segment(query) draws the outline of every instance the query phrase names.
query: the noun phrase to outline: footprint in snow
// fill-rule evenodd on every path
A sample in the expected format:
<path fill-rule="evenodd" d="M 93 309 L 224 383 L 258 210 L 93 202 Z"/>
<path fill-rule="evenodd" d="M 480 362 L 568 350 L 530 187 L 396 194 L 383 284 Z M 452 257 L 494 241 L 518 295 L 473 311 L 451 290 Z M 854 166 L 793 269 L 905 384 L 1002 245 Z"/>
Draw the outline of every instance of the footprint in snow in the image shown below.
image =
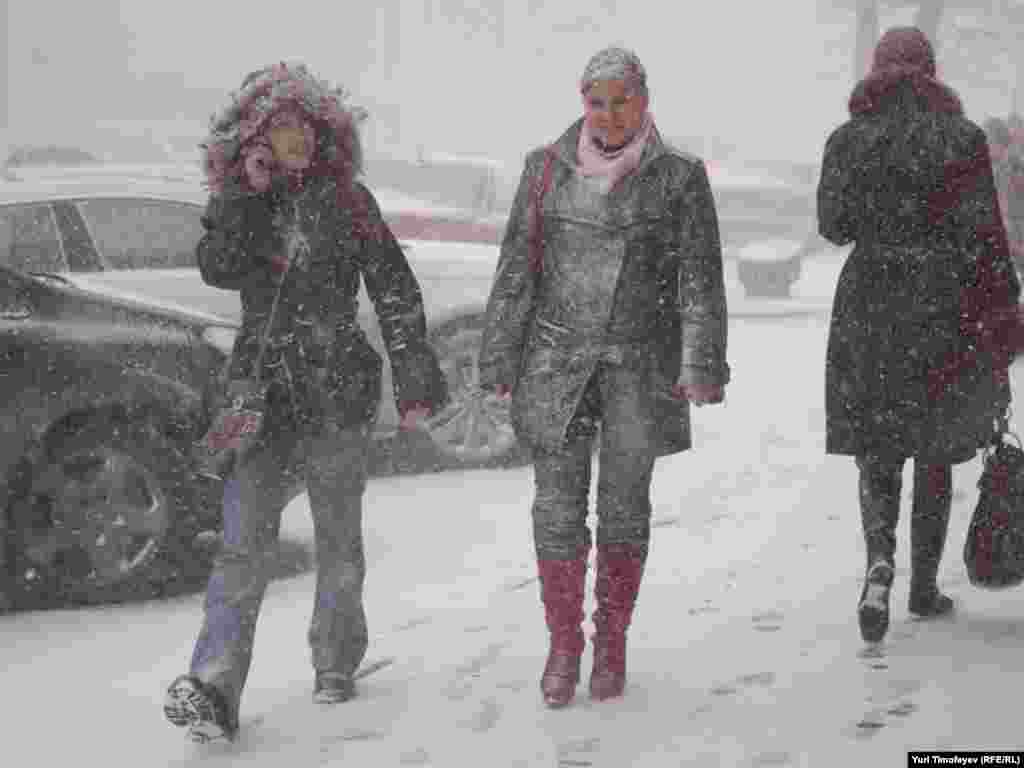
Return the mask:
<path fill-rule="evenodd" d="M 418 748 L 417 749 L 404 753 L 400 757 L 400 765 L 405 766 L 418 766 L 427 765 L 430 761 L 430 755 L 424 748 Z"/>
<path fill-rule="evenodd" d="M 773 632 L 781 629 L 784 616 L 782 613 L 775 611 L 766 611 L 755 614 L 752 618 L 753 628 L 758 631 L 767 632 Z"/>
<path fill-rule="evenodd" d="M 420 626 L 431 623 L 432 619 L 428 617 L 420 617 L 411 620 L 399 625 L 396 625 L 393 629 L 393 631 L 405 631 Z"/>
<path fill-rule="evenodd" d="M 892 680 L 887 684 L 886 689 L 880 695 L 869 697 L 869 702 L 874 704 L 856 724 L 855 737 L 859 740 L 870 739 L 880 730 L 888 725 L 892 718 L 906 718 L 918 711 L 918 707 L 912 696 L 922 689 L 921 682 L 914 680 Z"/>
<path fill-rule="evenodd" d="M 788 766 L 793 765 L 793 757 L 791 753 L 784 751 L 767 751 L 756 754 L 751 760 L 750 765 L 759 768 L 773 766 Z"/>
<path fill-rule="evenodd" d="M 886 660 L 884 645 L 880 644 L 868 644 L 859 650 L 857 655 L 871 669 L 883 670 L 888 668 L 888 664 Z"/>
<path fill-rule="evenodd" d="M 710 689 L 710 694 L 718 696 L 732 695 L 738 692 L 740 688 L 761 687 L 767 687 L 773 685 L 776 679 L 774 672 L 761 672 L 742 675 L 729 682 L 716 685 Z"/>
<path fill-rule="evenodd" d="M 718 613 L 719 609 L 712 605 L 705 604 L 705 605 L 698 607 L 692 607 L 687 610 L 689 616 L 693 616 L 706 613 Z"/>
<path fill-rule="evenodd" d="M 506 690 L 514 692 L 518 692 L 527 687 L 527 683 L 520 680 L 514 681 L 505 681 L 497 683 L 496 687 L 501 690 Z"/>
<path fill-rule="evenodd" d="M 479 654 L 457 667 L 452 680 L 443 690 L 443 694 L 451 700 L 461 700 L 466 698 L 471 691 L 475 680 L 489 666 L 493 665 L 499 657 L 503 647 L 502 643 L 491 643 Z"/>
<path fill-rule="evenodd" d="M 596 737 L 572 740 L 560 744 L 557 749 L 558 764 L 559 768 L 572 768 L 593 766 L 595 762 L 587 756 L 597 753 L 600 748 L 600 738 Z"/>
<path fill-rule="evenodd" d="M 880 730 L 886 726 L 884 712 L 880 710 L 871 710 L 864 715 L 855 725 L 854 738 L 861 741 L 873 738 Z"/>
<path fill-rule="evenodd" d="M 351 728 L 340 732 L 321 736 L 320 741 L 320 746 L 321 752 L 329 751 L 332 745 L 342 742 L 354 742 L 377 741 L 387 739 L 387 734 L 378 731 L 356 728 Z"/>
<path fill-rule="evenodd" d="M 487 697 L 480 703 L 480 707 L 468 720 L 463 722 L 462 726 L 476 733 L 484 733 L 492 729 L 497 723 L 501 715 L 501 710 L 500 706 L 494 697 Z"/>

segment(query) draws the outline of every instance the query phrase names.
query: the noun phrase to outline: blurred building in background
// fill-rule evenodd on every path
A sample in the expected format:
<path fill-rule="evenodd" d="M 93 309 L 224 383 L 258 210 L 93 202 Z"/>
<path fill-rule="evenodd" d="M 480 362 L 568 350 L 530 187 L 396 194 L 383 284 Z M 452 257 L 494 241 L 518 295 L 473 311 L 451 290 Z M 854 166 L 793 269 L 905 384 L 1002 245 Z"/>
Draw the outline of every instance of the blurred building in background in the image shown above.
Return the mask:
<path fill-rule="evenodd" d="M 3 4 L 7 29 L 6 142 L 75 145 L 100 156 L 130 162 L 151 156 L 174 161 L 193 159 L 209 117 L 246 72 L 276 59 L 301 59 L 330 80 L 344 84 L 371 113 L 364 133 L 369 149 L 414 161 L 423 151 L 486 156 L 518 168 L 526 151 L 553 138 L 582 111 L 575 83 L 588 57 L 600 47 L 617 42 L 635 48 L 649 69 L 653 109 L 663 132 L 713 160 L 743 155 L 779 162 L 816 163 L 829 130 L 844 119 L 849 86 L 863 71 L 879 31 L 894 23 L 917 23 L 935 29 L 943 75 L 961 91 L 970 116 L 980 120 L 1020 102 L 1022 0 L 790 0 L 768 3 L 728 0 L 701 4 L 610 0 L 379 0 L 375 3 L 309 3 L 286 8 L 269 0 L 180 0 L 172 5 L 106 0 L 61 5 L 13 0 Z"/>

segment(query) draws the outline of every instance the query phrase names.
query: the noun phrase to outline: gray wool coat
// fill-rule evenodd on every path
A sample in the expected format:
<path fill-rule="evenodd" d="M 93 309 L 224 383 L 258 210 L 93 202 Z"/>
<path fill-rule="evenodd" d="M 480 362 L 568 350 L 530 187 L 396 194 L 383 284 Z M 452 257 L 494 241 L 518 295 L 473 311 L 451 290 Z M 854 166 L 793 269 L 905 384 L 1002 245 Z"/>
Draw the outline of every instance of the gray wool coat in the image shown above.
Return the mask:
<path fill-rule="evenodd" d="M 1019 301 L 1020 286 L 1010 259 L 984 132 L 964 116 L 957 95 L 937 81 L 882 73 L 860 83 L 851 97 L 851 118 L 828 138 L 817 197 L 820 233 L 835 244 L 856 243 L 842 268 L 835 294 L 828 341 L 826 368 L 826 451 L 833 454 L 870 455 L 896 460 L 914 457 L 930 463 L 949 464 L 970 460 L 992 434 L 992 424 L 1010 402 L 1006 351 L 1000 342 L 999 320 Z"/>
<path fill-rule="evenodd" d="M 576 171 L 575 155 L 582 121 L 577 121 L 550 147 L 529 153 L 506 229 L 487 309 L 480 361 L 481 384 L 487 389 L 503 383 L 513 388 L 512 419 L 519 438 L 532 445 L 557 451 L 564 443 L 567 426 L 596 367 L 604 360 L 638 371 L 658 456 L 691 448 L 689 405 L 670 396 L 676 382 L 726 385 L 731 373 L 726 360 L 727 314 L 717 214 L 703 161 L 668 146 L 654 130 L 637 168 L 600 199 Z M 550 183 L 541 202 L 540 268 L 533 266 L 531 240 L 534 194 L 541 182 L 547 150 L 552 153 Z"/>

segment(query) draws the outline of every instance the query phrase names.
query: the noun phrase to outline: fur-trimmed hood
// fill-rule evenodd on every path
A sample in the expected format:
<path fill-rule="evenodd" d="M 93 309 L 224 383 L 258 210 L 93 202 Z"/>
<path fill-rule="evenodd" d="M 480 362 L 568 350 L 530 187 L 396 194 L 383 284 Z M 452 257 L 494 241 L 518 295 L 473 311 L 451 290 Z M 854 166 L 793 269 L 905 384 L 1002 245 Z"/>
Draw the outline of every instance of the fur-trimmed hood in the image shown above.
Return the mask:
<path fill-rule="evenodd" d="M 853 90 L 849 99 L 848 108 L 852 117 L 886 111 L 891 105 L 905 102 L 908 95 L 925 110 L 963 115 L 962 101 L 954 89 L 916 68 L 907 66 L 892 66 L 873 72 L 859 82 Z"/>
<path fill-rule="evenodd" d="M 917 27 L 893 27 L 882 35 L 873 53 L 871 72 L 855 86 L 849 99 L 848 106 L 851 116 L 855 116 L 885 111 L 897 105 L 911 104 L 928 111 L 963 114 L 962 102 L 956 92 L 938 79 L 934 49 L 926 35 Z"/>
<path fill-rule="evenodd" d="M 347 91 L 314 77 L 304 64 L 281 62 L 250 73 L 237 91 L 232 93 L 230 103 L 211 118 L 209 134 L 202 144 L 202 163 L 208 187 L 217 194 L 227 185 L 236 184 L 244 188 L 249 187 L 245 169 L 246 154 L 256 147 L 267 150 L 266 129 L 271 118 L 285 109 L 297 110 L 312 126 L 316 135 L 316 150 L 312 164 L 305 174 L 321 174 L 334 177 L 340 189 L 348 189 L 363 170 L 363 155 L 358 128 L 366 116 L 365 110 L 349 103 Z"/>

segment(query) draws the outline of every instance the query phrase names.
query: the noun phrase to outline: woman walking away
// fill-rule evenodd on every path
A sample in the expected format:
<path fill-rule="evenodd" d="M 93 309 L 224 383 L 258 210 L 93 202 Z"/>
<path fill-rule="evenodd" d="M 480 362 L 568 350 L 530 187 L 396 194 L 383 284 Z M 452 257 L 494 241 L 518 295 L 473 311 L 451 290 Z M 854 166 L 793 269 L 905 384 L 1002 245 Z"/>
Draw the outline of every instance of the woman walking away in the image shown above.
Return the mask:
<path fill-rule="evenodd" d="M 866 574 L 857 610 L 861 634 L 867 642 L 880 642 L 888 630 L 903 464 L 914 459 L 908 611 L 927 618 L 951 613 L 954 602 L 936 586 L 950 513 L 952 465 L 970 460 L 993 435 L 993 425 L 1009 405 L 1007 335 L 1021 288 L 1010 258 L 985 133 L 965 117 L 957 94 L 937 79 L 933 47 L 918 28 L 905 27 L 887 30 L 877 45 L 870 74 L 856 86 L 849 100 L 850 119 L 827 140 L 818 195 L 820 233 L 837 245 L 856 243 L 839 277 L 833 306 L 826 361 L 827 453 L 855 456 L 859 474 L 859 498 L 867 557 Z"/>
<path fill-rule="evenodd" d="M 209 285 L 240 292 L 243 316 L 230 365 L 230 378 L 246 387 L 251 380 L 266 388 L 264 425 L 256 446 L 238 461 L 224 488 L 224 541 L 207 588 L 204 620 L 192 656 L 190 672 L 176 679 L 167 692 L 164 711 L 173 724 L 188 727 L 195 741 L 236 736 L 240 700 L 252 657 L 255 626 L 274 556 L 283 508 L 297 482 L 305 481 L 314 522 L 317 568 L 316 592 L 309 631 L 316 701 L 327 703 L 343 702 L 355 694 L 353 676 L 367 649 L 368 635 L 363 603 L 364 563 L 362 514 L 370 436 L 381 393 L 382 361 L 356 321 L 360 276 L 373 302 L 392 368 L 399 409 L 409 427 L 418 416 L 444 405 L 448 396 L 436 357 L 425 341 L 426 325 L 419 285 L 369 190 L 356 179 L 362 169 L 358 127 L 362 111 L 346 104 L 342 90 L 330 88 L 301 65 L 281 64 L 250 74 L 228 108 L 214 120 L 206 151 L 210 198 L 197 255 L 202 277 Z"/>
<path fill-rule="evenodd" d="M 511 399 L 512 418 L 518 437 L 533 449 L 536 491 L 532 509 L 534 540 L 550 646 L 541 682 L 544 699 L 552 707 L 567 705 L 575 694 L 585 642 L 582 628 L 585 575 L 592 540 L 587 521 L 592 449 L 598 426 L 601 432 L 597 494 L 597 563 L 594 660 L 589 693 L 597 700 L 622 695 L 626 679 L 626 640 L 648 552 L 651 513 L 650 486 L 655 458 L 690 448 L 688 403 L 720 403 L 730 374 L 726 359 L 726 310 L 717 219 L 706 169 L 700 159 L 674 150 L 662 140 L 649 113 L 646 74 L 634 52 L 612 47 L 592 57 L 580 82 L 584 114 L 552 146 L 529 153 L 504 237 L 488 307 L 480 363 L 481 385 Z"/>

